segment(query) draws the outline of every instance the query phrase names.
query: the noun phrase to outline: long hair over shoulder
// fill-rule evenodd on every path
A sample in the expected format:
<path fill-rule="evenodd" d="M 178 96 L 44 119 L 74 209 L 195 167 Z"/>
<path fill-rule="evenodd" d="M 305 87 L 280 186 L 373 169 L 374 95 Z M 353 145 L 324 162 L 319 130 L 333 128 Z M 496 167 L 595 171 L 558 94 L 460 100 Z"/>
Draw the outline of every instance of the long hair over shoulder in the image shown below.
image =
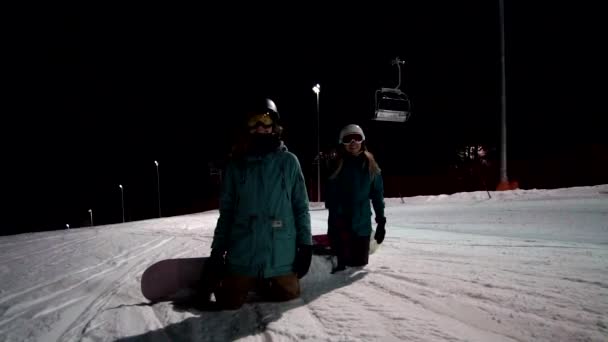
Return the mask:
<path fill-rule="evenodd" d="M 362 166 L 363 168 L 367 167 L 371 178 L 373 180 L 375 176 L 379 175 L 382 172 L 372 153 L 368 151 L 365 145 L 365 142 L 362 142 L 361 151 L 365 158 L 365 161 Z M 334 170 L 329 178 L 330 179 L 335 179 L 340 173 L 342 169 L 345 156 L 349 153 L 345 150 L 344 146 L 340 146 L 338 149 L 335 161 L 334 162 Z"/>

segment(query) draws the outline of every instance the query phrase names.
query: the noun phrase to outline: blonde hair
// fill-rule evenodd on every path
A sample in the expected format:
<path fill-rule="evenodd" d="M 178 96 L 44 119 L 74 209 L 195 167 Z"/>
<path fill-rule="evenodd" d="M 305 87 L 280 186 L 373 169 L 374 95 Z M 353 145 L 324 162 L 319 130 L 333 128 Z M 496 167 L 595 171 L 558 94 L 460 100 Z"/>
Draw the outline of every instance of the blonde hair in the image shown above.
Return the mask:
<path fill-rule="evenodd" d="M 367 162 L 362 164 L 364 168 L 367 163 L 368 166 L 370 177 L 372 180 L 381 173 L 381 170 L 375 159 L 372 153 L 364 149 L 361 153 L 363 153 Z M 329 178 L 333 180 L 338 176 L 341 171 L 343 166 L 344 160 L 343 154 L 339 154 L 339 157 L 337 161 L 337 165 L 336 169 Z"/>

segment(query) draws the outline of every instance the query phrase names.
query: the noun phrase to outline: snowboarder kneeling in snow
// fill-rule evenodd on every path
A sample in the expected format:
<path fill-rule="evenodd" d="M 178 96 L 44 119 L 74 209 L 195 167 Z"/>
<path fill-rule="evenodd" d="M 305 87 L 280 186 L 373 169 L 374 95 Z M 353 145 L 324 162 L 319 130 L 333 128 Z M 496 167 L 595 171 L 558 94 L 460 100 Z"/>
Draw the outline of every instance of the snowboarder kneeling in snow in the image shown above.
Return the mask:
<path fill-rule="evenodd" d="M 340 132 L 339 139 L 340 144 L 335 164 L 327 183 L 325 205 L 329 212 L 328 223 L 328 235 L 331 247 L 337 257 L 337 266 L 333 269 L 332 273 L 343 270 L 348 266 L 355 267 L 367 265 L 368 261 L 371 235 L 372 232 L 370 198 L 374 208 L 377 226 L 374 238 L 379 245 L 384 240 L 386 219 L 384 213 L 383 182 L 380 169 L 373 156 L 366 148 L 364 131 L 357 125 L 352 124 L 344 127 Z"/>
<path fill-rule="evenodd" d="M 309 271 L 312 255 L 312 245 L 308 197 L 304 179 L 297 156 L 289 152 L 280 139 L 279 114 L 273 100 L 265 99 L 259 106 L 249 109 L 244 135 L 244 144 L 236 148 L 226 169 L 220 203 L 220 216 L 217 223 L 212 244 L 212 252 L 202 277 L 202 285 L 215 294 L 216 304 L 220 309 L 238 309 L 244 304 L 250 290 L 256 291 L 262 298 L 272 301 L 287 301 L 301 296 L 299 280 Z"/>

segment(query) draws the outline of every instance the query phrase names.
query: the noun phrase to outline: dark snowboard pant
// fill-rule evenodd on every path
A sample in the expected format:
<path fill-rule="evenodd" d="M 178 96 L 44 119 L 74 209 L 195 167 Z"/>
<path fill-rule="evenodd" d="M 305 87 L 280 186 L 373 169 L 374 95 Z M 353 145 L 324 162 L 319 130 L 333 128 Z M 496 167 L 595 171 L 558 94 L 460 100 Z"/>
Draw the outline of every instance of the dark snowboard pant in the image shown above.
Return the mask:
<path fill-rule="evenodd" d="M 294 299 L 300 297 L 300 283 L 295 273 L 280 276 L 262 279 L 252 277 L 237 275 L 229 275 L 224 278 L 215 292 L 216 301 L 220 308 L 227 310 L 234 310 L 239 308 L 246 302 L 249 291 L 253 290 L 266 300 L 279 302 Z"/>
<path fill-rule="evenodd" d="M 369 255 L 370 236 L 359 236 L 352 231 L 349 223 L 341 220 L 336 220 L 333 224 L 330 230 L 329 236 L 331 248 L 335 253 L 338 260 L 338 266 L 347 266 L 356 267 L 368 265 Z"/>

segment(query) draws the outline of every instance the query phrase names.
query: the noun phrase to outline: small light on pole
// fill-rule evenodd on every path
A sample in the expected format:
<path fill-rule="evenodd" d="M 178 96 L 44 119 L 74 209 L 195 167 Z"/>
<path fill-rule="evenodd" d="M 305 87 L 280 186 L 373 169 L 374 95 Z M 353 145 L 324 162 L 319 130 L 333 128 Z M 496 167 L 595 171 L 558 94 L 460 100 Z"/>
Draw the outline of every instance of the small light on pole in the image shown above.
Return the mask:
<path fill-rule="evenodd" d="M 158 214 L 159 218 L 162 217 L 161 210 L 161 206 L 160 187 L 159 166 L 159 165 L 158 161 L 155 160 L 154 163 L 156 165 L 157 181 L 157 189 L 158 207 Z"/>
<path fill-rule="evenodd" d="M 89 209 L 88 211 L 90 215 L 90 226 L 93 226 L 94 225 L 93 220 L 93 213 L 92 209 Z"/>
<path fill-rule="evenodd" d="M 321 181 L 320 176 L 320 165 L 321 161 L 320 148 L 320 121 L 319 108 L 319 104 L 320 84 L 317 83 L 312 89 L 316 95 L 316 99 L 317 129 L 317 151 L 316 155 L 317 163 L 317 202 L 321 203 L 320 190 L 320 185 Z"/>
<path fill-rule="evenodd" d="M 66 228 L 69 229 L 70 229 L 70 228 L 69 224 L 66 224 Z"/>
<path fill-rule="evenodd" d="M 121 201 L 122 213 L 122 217 L 123 223 L 125 222 L 124 205 L 124 194 L 123 187 L 120 183 L 119 186 L 119 187 L 121 191 Z"/>

